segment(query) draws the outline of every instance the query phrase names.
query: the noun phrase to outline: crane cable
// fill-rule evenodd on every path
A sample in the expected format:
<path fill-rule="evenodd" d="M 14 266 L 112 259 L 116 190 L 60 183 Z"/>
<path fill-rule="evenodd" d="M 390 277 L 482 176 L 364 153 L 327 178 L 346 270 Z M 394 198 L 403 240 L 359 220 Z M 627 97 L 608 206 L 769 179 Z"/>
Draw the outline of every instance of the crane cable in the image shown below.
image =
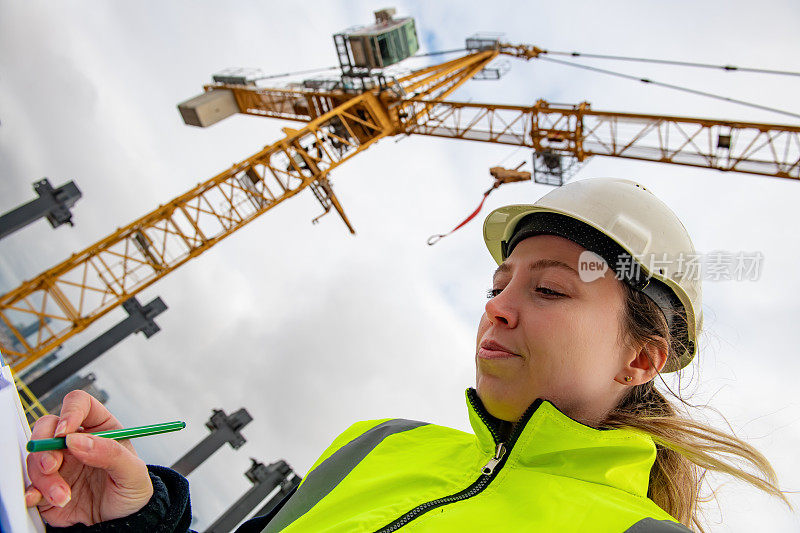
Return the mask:
<path fill-rule="evenodd" d="M 417 57 L 423 57 L 430 56 L 439 55 L 458 52 L 462 52 L 467 51 L 467 48 L 456 48 L 458 49 L 453 49 L 441 51 L 432 52 L 420 54 L 414 54 L 408 58 L 411 59 Z"/>
<path fill-rule="evenodd" d="M 338 70 L 341 66 L 332 66 L 326 67 L 276 74 L 264 75 L 254 78 L 254 81 L 258 81 L 262 80 L 293 76 L 296 75 L 313 73 L 334 70 Z M 412 59 L 418 57 L 425 57 L 466 51 L 466 48 L 458 48 L 456 49 L 446 50 L 413 55 L 406 59 Z"/>
<path fill-rule="evenodd" d="M 332 66 L 328 67 L 325 67 L 277 74 L 265 75 L 258 77 L 257 80 L 276 78 L 317 72 L 331 70 L 335 70 L 340 68 L 340 66 Z M 412 59 L 418 57 L 422 57 L 439 55 L 466 51 L 466 48 L 458 48 L 454 49 L 412 55 L 407 59 Z"/>
<path fill-rule="evenodd" d="M 338 66 L 332 66 L 330 67 L 325 67 L 292 72 L 280 73 L 281 74 L 266 75 L 260 76 L 254 80 L 256 81 L 261 80 L 292 76 L 295 75 L 312 73 L 337 69 L 340 67 Z"/>
<path fill-rule="evenodd" d="M 546 57 L 539 57 L 539 59 L 555 63 L 574 67 L 637 81 L 644 83 L 671 89 L 692 94 L 699 95 L 741 105 L 785 115 L 795 118 L 800 118 L 800 114 L 732 98 L 694 89 L 666 83 L 609 70 L 573 62 Z"/>
<path fill-rule="evenodd" d="M 670 65 L 718 69 L 729 71 L 795 76 L 800 77 L 800 72 L 744 67 L 739 67 L 731 65 L 717 65 L 692 62 L 609 55 L 571 52 L 542 50 L 537 58 L 547 61 L 641 82 L 674 90 L 707 97 L 753 108 L 785 115 L 795 118 L 800 118 L 800 114 L 708 92 L 658 81 L 583 64 L 548 57 L 544 57 L 545 54 L 587 58 L 642 62 Z M 430 56 L 466 51 L 466 48 L 453 49 L 414 55 L 410 58 Z"/>
<path fill-rule="evenodd" d="M 733 71 L 766 74 L 783 75 L 800 77 L 800 72 L 756 68 L 744 67 L 739 67 L 731 65 L 717 65 L 704 63 L 670 60 L 633 57 L 573 52 L 543 50 L 540 54 L 545 54 L 575 57 L 583 57 L 597 59 L 605 59 L 625 61 L 642 62 L 669 65 L 716 69 L 720 69 L 726 71 Z"/>

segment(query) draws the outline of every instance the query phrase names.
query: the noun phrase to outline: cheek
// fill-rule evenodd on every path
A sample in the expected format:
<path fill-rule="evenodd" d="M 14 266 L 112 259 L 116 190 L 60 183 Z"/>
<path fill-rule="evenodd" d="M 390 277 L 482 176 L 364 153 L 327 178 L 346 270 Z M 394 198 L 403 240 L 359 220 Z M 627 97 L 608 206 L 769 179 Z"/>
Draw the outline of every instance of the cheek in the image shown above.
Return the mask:
<path fill-rule="evenodd" d="M 568 373 L 573 376 L 595 374 L 597 369 L 606 365 L 617 346 L 618 327 L 614 320 L 616 315 L 602 306 L 588 308 L 584 305 L 567 306 L 554 307 L 547 312 L 540 312 L 526 319 L 525 330 L 529 349 L 534 353 L 538 352 L 546 357 L 553 370 L 559 373 Z"/>
<path fill-rule="evenodd" d="M 490 324 L 485 312 L 481 317 L 479 321 L 478 329 L 477 333 L 476 346 L 480 343 L 481 339 L 488 328 Z"/>
<path fill-rule="evenodd" d="M 549 351 L 562 349 L 573 341 L 575 335 L 576 325 L 573 310 L 567 306 L 553 306 L 549 308 L 540 309 L 524 317 L 524 330 L 529 349 L 536 351 L 540 349 Z"/>
<path fill-rule="evenodd" d="M 618 344 L 619 326 L 614 310 L 599 306 L 597 308 L 589 309 L 582 313 L 576 313 L 569 318 L 569 331 L 566 335 L 570 353 L 579 367 L 577 371 L 588 376 L 604 376 L 617 361 L 620 348 Z"/>

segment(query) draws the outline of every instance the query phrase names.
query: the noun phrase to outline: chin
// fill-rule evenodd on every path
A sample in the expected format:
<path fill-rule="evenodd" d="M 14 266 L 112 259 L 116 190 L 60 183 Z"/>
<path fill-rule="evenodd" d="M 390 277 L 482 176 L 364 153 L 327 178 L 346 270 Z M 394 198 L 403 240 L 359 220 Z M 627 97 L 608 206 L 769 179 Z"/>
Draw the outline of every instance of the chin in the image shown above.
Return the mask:
<path fill-rule="evenodd" d="M 487 411 L 493 416 L 498 419 L 511 422 L 516 422 L 520 417 L 523 412 L 513 408 L 512 406 L 502 405 L 503 406 L 498 406 L 494 409 L 487 406 Z"/>
<path fill-rule="evenodd" d="M 482 379 L 479 377 L 476 388 L 478 395 L 488 412 L 493 416 L 499 419 L 509 421 L 516 421 L 522 413 L 527 404 L 520 409 L 519 400 L 515 398 L 511 391 L 509 386 L 492 379 Z"/>

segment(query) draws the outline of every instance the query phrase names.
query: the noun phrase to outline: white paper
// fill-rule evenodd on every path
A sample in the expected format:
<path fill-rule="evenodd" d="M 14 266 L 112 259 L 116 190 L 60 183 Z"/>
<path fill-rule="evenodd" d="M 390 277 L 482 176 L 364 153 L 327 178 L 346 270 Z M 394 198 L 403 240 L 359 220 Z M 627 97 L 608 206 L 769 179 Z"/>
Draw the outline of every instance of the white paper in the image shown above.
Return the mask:
<path fill-rule="evenodd" d="M 28 532 L 44 533 L 45 528 L 37 509 L 25 507 L 24 494 L 25 487 L 30 483 L 26 469 L 26 458 L 28 453 L 25 447 L 30 437 L 30 431 L 9 366 L 4 366 L 0 358 L 0 530 L 11 533 Z"/>

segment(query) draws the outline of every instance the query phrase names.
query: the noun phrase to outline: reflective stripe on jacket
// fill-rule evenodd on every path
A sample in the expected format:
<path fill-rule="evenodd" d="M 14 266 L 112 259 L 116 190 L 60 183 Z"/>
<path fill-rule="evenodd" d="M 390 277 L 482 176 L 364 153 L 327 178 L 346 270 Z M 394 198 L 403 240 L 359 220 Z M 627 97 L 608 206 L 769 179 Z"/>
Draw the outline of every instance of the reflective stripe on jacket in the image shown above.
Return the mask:
<path fill-rule="evenodd" d="M 313 466 L 297 490 L 263 531 L 268 532 L 386 532 L 400 530 L 404 532 L 533 531 L 588 532 L 689 532 L 647 497 L 650 470 L 657 454 L 652 438 L 634 429 L 597 430 L 569 418 L 548 401 L 534 401 L 506 438 L 501 421 L 489 415 L 473 387 L 466 390 L 469 418 L 474 434 L 423 422 L 400 419 L 384 419 L 358 422 L 339 435 Z"/>

